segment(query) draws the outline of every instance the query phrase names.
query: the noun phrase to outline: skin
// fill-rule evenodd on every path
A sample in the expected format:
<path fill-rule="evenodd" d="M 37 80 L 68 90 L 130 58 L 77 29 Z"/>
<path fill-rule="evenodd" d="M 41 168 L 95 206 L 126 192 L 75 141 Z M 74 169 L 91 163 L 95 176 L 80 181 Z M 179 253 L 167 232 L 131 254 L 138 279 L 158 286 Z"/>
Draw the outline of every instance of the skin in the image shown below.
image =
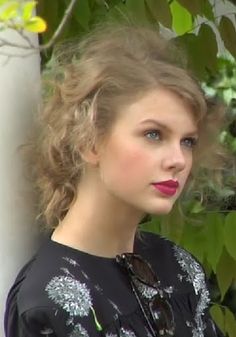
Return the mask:
<path fill-rule="evenodd" d="M 190 173 L 192 165 L 194 144 L 197 138 L 197 127 L 190 107 L 176 94 L 165 89 L 155 89 L 120 111 L 106 142 L 95 144 L 92 150 L 81 154 L 86 164 L 86 169 L 79 185 L 77 198 L 65 217 L 55 230 L 51 239 L 58 242 L 97 256 L 112 257 L 123 252 L 132 252 L 137 225 L 146 213 L 153 214 L 165 214 L 169 213 L 184 187 Z M 174 196 L 167 196 L 155 189 L 152 183 L 170 179 L 178 180 L 179 188 Z"/>

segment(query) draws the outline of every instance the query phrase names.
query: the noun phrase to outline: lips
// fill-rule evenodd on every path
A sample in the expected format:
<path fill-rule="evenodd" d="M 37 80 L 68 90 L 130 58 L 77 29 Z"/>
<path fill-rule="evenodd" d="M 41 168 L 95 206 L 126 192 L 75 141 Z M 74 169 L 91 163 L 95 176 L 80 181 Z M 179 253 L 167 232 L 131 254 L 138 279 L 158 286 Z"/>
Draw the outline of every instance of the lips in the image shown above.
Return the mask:
<path fill-rule="evenodd" d="M 170 180 L 166 180 L 168 181 L 165 181 L 154 183 L 154 185 L 161 185 L 166 186 L 172 188 L 178 188 L 179 186 L 179 185 L 178 181 Z"/>
<path fill-rule="evenodd" d="M 166 181 L 164 181 L 156 183 L 153 183 L 153 186 L 163 194 L 170 196 L 174 195 L 176 192 L 179 186 L 179 185 L 178 181 L 170 180 Z"/>

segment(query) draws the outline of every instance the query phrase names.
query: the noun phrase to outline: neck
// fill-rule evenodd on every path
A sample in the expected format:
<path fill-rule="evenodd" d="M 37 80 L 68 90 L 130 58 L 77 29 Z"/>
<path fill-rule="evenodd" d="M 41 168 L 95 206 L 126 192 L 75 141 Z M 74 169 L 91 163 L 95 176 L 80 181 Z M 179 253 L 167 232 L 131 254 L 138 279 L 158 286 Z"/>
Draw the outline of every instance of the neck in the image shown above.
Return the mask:
<path fill-rule="evenodd" d="M 55 230 L 52 236 L 52 240 L 70 246 L 74 248 L 94 255 L 106 257 L 113 257 L 124 252 L 132 252 L 133 250 L 135 236 L 138 224 L 144 215 L 142 212 L 135 210 L 129 205 L 125 204 L 98 188 L 93 185 L 90 192 L 86 189 L 86 193 L 83 192 L 83 188 L 80 188 L 77 198 L 65 217 Z"/>

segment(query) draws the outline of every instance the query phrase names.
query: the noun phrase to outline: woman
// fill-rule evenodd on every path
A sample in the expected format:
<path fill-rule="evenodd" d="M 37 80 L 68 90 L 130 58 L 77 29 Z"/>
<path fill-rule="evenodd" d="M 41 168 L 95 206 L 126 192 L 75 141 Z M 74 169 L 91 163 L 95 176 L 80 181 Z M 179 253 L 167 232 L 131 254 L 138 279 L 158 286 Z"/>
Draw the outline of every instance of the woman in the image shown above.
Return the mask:
<path fill-rule="evenodd" d="M 51 336 L 64 337 L 87 336 L 125 337 L 164 336 L 187 337 L 218 337 L 222 335 L 208 315 L 209 293 L 202 268 L 189 253 L 167 240 L 156 235 L 138 232 L 138 224 L 148 214 L 168 214 L 186 185 L 191 181 L 195 171 L 204 161 L 204 155 L 211 146 L 213 162 L 216 157 L 211 144 L 215 123 L 210 121 L 205 98 L 199 86 L 186 70 L 174 62 L 175 50 L 151 29 L 121 26 L 97 29 L 78 45 L 78 49 L 72 48 L 72 58 L 57 78 L 53 92 L 40 117 L 40 131 L 30 149 L 31 160 L 40 199 L 40 209 L 51 235 L 31 260 L 20 272 L 8 296 L 5 318 L 6 337 L 26 337 Z M 59 55 L 60 62 L 63 63 L 63 56 Z M 209 165 L 209 152 L 207 158 Z"/>

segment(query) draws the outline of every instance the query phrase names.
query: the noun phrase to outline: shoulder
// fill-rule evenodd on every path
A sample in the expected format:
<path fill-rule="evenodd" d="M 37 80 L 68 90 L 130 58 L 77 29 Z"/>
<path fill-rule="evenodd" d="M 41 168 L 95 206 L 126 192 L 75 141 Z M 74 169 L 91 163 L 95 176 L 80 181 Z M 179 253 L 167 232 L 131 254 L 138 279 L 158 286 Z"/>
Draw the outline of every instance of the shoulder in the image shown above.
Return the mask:
<path fill-rule="evenodd" d="M 206 278 L 204 270 L 202 266 L 196 258 L 189 252 L 182 247 L 178 245 L 166 238 L 156 234 L 143 232 L 141 236 L 141 240 L 139 244 L 139 253 L 150 262 L 154 269 L 166 283 L 174 283 L 174 285 L 185 290 L 185 287 L 194 289 L 195 294 L 199 293 L 200 289 L 205 289 L 205 295 L 209 296 L 206 284 Z"/>
<path fill-rule="evenodd" d="M 37 307 L 51 307 L 52 303 L 50 300 L 49 292 L 50 284 L 57 279 L 59 283 L 61 275 L 65 278 L 69 273 L 69 265 L 68 260 L 70 260 L 70 256 L 63 247 L 55 244 L 48 238 L 41 246 L 37 252 L 23 268 L 19 272 L 14 283 L 9 292 L 8 297 L 8 302 L 12 305 L 16 302 L 18 313 L 20 315 Z M 67 274 L 65 271 L 66 268 Z"/>
<path fill-rule="evenodd" d="M 92 329 L 91 336 L 94 334 L 94 323 L 91 319 L 91 310 L 92 303 L 90 291 L 86 277 L 79 264 L 76 260 L 76 255 L 74 251 L 65 246 L 54 243 L 50 240 L 46 240 L 32 259 L 22 268 L 9 292 L 6 305 L 5 318 L 5 324 L 6 336 L 21 336 L 18 330 L 22 329 L 22 335 L 31 337 L 40 335 L 40 330 L 42 335 L 49 331 L 54 331 L 57 336 L 64 336 L 69 334 L 72 330 L 79 334 L 82 331 Z M 14 329 L 17 329 L 14 333 Z"/>

